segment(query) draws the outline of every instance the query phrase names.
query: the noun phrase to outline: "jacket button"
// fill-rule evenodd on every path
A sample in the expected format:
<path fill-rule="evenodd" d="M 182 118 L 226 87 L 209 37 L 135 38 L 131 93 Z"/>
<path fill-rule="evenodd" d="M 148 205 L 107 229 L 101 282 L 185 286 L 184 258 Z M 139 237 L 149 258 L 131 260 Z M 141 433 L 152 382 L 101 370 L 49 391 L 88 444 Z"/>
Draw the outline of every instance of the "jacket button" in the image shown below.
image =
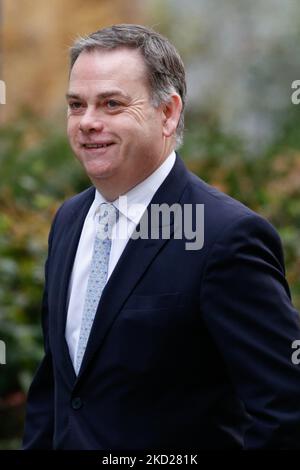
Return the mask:
<path fill-rule="evenodd" d="M 72 399 L 71 404 L 72 408 L 75 410 L 79 410 L 83 405 L 83 403 L 80 397 L 76 397 Z"/>

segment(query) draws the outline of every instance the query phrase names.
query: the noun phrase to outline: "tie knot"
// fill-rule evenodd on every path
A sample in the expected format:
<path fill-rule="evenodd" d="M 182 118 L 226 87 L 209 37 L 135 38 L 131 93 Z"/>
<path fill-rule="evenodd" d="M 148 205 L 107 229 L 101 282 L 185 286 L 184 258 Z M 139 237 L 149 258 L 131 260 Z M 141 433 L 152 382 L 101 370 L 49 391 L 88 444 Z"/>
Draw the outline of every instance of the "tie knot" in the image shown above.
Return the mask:
<path fill-rule="evenodd" d="M 98 208 L 96 212 L 97 228 L 97 237 L 103 240 L 104 239 L 111 238 L 112 229 L 117 220 L 118 211 L 116 207 L 112 204 L 108 203 L 102 203 Z"/>

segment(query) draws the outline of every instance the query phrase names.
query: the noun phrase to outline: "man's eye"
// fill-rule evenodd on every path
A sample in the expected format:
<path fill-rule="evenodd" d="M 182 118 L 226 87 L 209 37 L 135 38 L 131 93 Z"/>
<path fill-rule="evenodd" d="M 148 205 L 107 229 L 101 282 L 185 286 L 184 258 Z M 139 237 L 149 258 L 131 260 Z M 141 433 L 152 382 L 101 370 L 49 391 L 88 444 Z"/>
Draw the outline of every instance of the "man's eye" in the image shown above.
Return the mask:
<path fill-rule="evenodd" d="M 112 100 L 108 100 L 106 103 L 107 107 L 110 109 L 114 109 L 120 106 L 120 103 L 116 102 L 118 101 Z"/>
<path fill-rule="evenodd" d="M 72 102 L 70 103 L 69 104 L 69 108 L 73 110 L 78 110 L 79 108 L 80 110 L 81 104 L 80 102 Z"/>

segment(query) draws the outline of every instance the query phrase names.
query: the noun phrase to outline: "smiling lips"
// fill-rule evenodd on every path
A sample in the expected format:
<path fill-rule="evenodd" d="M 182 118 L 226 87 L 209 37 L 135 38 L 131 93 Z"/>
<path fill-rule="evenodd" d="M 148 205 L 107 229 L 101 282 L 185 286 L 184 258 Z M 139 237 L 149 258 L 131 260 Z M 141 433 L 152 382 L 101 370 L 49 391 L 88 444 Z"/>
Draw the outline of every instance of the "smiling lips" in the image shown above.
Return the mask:
<path fill-rule="evenodd" d="M 109 142 L 111 143 L 90 143 L 82 144 L 83 147 L 89 149 L 105 148 L 113 144 L 113 142 Z"/>

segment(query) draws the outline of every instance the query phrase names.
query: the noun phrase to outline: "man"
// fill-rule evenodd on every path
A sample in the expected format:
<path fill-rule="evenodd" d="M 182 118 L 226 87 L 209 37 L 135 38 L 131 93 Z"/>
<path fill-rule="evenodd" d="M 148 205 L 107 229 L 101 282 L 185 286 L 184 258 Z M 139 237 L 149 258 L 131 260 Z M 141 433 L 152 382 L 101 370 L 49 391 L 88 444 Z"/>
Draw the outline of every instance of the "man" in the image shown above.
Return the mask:
<path fill-rule="evenodd" d="M 57 213 L 50 233 L 42 320 L 45 342 L 45 356 L 30 387 L 24 441 L 24 449 L 186 449 L 300 448 L 300 369 L 291 362 L 291 343 L 300 337 L 298 315 L 291 303 L 288 285 L 284 276 L 284 263 L 279 237 L 271 225 L 245 206 L 213 188 L 188 171 L 174 150 L 182 138 L 186 86 L 183 64 L 174 47 L 162 36 L 150 29 L 136 25 L 117 25 L 96 32 L 77 41 L 71 50 L 71 68 L 68 94 L 68 136 L 73 150 L 92 182 L 92 187 L 64 203 Z M 195 208 L 204 206 L 204 222 L 192 216 L 196 236 L 203 230 L 204 240 L 194 249 L 187 248 L 187 236 L 178 237 L 177 222 L 161 220 L 159 229 L 169 228 L 170 237 L 138 236 L 145 215 L 158 205 Z"/>

